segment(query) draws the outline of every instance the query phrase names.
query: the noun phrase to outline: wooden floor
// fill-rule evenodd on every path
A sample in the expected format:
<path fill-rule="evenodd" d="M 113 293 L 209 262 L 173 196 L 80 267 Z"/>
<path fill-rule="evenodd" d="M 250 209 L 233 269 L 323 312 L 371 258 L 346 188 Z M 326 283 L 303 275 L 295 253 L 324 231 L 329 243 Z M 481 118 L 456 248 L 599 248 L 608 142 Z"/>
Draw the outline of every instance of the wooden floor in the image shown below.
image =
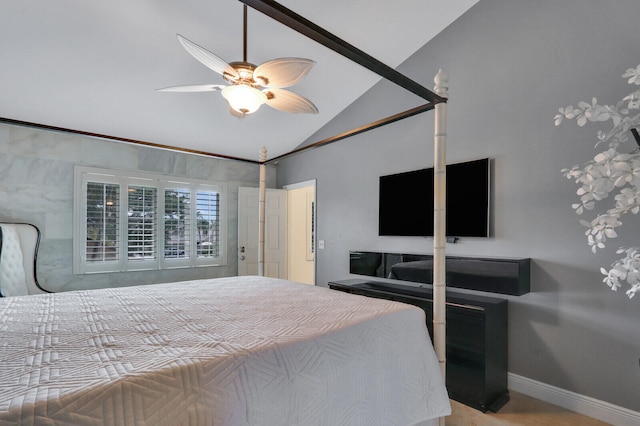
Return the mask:
<path fill-rule="evenodd" d="M 508 425 L 531 426 L 605 426 L 609 424 L 559 407 L 515 392 L 510 391 L 510 400 L 498 413 L 482 412 L 466 406 L 455 401 L 451 401 L 452 405 L 452 415 L 446 418 L 446 426 L 499 426 Z"/>

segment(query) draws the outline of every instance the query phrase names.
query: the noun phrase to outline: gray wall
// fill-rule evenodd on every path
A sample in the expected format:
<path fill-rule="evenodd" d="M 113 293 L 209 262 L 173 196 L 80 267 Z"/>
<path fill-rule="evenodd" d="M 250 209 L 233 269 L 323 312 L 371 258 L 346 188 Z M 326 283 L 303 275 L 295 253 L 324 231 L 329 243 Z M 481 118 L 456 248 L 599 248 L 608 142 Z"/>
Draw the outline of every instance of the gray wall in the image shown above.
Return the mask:
<path fill-rule="evenodd" d="M 249 163 L 217 159 L 158 149 L 24 127 L 0 124 L 0 221 L 28 222 L 38 226 L 42 234 L 37 264 L 39 281 L 43 287 L 53 291 L 113 287 L 237 275 L 237 194 L 239 186 L 258 186 L 259 166 Z M 148 172 L 165 175 L 226 182 L 228 198 L 227 265 L 216 267 L 83 275 L 74 275 L 72 270 L 73 200 L 74 165 L 80 165 L 111 169 Z M 269 167 L 267 186 L 275 186 L 275 168 Z"/>
<path fill-rule="evenodd" d="M 598 0 L 483 0 L 401 66 L 400 70 L 430 88 L 439 66 L 450 74 L 450 101 L 448 105 L 448 162 L 465 161 L 489 156 L 494 159 L 493 237 L 486 239 L 466 238 L 447 246 L 448 254 L 532 257 L 532 294 L 509 298 L 509 370 L 513 373 L 640 412 L 640 370 L 640 299 L 628 300 L 623 292 L 612 293 L 603 283 L 598 269 L 613 262 L 617 246 L 639 245 L 640 216 L 626 219 L 620 237 L 598 256 L 590 253 L 583 230 L 571 208 L 577 187 L 559 171 L 592 158 L 598 126 L 591 124 L 579 129 L 573 121 L 554 128 L 553 118 L 558 108 L 596 97 L 603 103 L 615 103 L 631 89 L 620 75 L 640 62 L 639 30 L 640 4 L 637 0 L 602 1 Z M 318 238 L 327 244 L 317 255 L 317 283 L 348 278 L 348 250 L 377 250 L 431 253 L 431 238 L 377 237 L 378 176 L 432 166 L 433 114 L 428 113 L 285 160 L 278 167 L 278 186 L 317 178 Z M 309 141 L 313 142 L 396 111 L 412 101 L 400 90 L 387 83 L 377 86 Z"/>

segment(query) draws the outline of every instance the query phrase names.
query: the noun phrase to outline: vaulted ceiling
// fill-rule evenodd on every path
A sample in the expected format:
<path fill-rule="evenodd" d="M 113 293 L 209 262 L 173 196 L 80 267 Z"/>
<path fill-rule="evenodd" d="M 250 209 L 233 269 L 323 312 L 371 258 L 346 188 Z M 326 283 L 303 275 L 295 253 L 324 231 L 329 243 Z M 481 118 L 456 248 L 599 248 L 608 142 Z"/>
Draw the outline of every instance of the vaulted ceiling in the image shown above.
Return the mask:
<path fill-rule="evenodd" d="M 231 116 L 220 92 L 188 93 L 169 93 L 155 91 L 166 86 L 208 83 L 224 84 L 222 77 L 199 63 L 184 50 L 175 37 L 178 33 L 206 48 L 228 62 L 242 60 L 242 3 L 236 0 L 139 0 L 133 1 L 24 0 L 0 2 L 0 117 L 198 151 L 255 159 L 262 145 L 268 148 L 270 158 L 286 153 L 304 141 L 380 80 L 379 76 L 251 8 L 248 14 L 248 61 L 257 64 L 279 57 L 300 57 L 312 59 L 317 63 L 304 80 L 289 89 L 312 100 L 319 109 L 319 114 L 290 114 L 264 106 L 259 111 L 242 119 Z M 280 0 L 281 4 L 386 64 L 395 68 L 473 5 L 477 0 Z"/>

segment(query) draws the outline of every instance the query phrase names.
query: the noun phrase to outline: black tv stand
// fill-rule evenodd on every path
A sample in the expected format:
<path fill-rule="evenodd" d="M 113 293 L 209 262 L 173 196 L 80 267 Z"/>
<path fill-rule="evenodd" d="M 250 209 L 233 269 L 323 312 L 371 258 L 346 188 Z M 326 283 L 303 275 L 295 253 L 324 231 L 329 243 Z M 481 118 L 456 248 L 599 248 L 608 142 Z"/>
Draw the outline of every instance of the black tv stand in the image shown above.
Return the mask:
<path fill-rule="evenodd" d="M 507 385 L 507 314 L 508 307 L 507 300 L 458 293 L 454 294 L 448 293 L 446 299 L 446 356 L 447 360 L 446 375 L 446 384 L 450 398 L 484 412 L 489 411 L 496 412 L 510 400 Z M 328 282 L 329 288 L 350 293 L 398 301 L 414 305 L 424 309 L 426 316 L 426 322 L 430 335 L 433 336 L 433 294 L 430 288 L 357 279 Z"/>

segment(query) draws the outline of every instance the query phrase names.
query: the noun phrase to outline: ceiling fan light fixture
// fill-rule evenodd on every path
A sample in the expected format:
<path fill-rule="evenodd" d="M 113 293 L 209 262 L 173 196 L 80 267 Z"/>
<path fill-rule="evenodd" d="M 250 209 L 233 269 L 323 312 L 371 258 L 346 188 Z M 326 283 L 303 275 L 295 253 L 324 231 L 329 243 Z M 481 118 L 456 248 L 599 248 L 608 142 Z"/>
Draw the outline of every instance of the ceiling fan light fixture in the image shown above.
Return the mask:
<path fill-rule="evenodd" d="M 222 91 L 222 95 L 227 101 L 230 107 L 237 112 L 241 114 L 250 114 L 258 110 L 260 106 L 267 101 L 267 96 L 261 91 L 255 88 L 245 84 L 239 84 L 225 87 Z"/>

